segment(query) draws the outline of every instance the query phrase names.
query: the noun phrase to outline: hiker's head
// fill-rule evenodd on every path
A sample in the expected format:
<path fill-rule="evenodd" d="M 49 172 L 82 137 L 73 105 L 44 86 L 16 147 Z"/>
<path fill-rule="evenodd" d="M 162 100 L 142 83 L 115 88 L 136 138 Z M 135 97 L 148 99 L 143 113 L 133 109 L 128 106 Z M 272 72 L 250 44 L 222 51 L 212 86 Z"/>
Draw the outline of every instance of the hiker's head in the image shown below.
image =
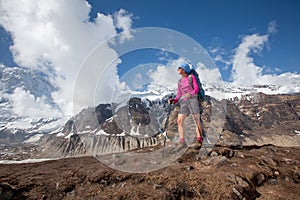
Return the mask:
<path fill-rule="evenodd" d="M 188 64 L 184 63 L 182 64 L 177 68 L 179 68 L 183 69 L 186 74 L 189 74 L 191 70 L 190 66 Z"/>

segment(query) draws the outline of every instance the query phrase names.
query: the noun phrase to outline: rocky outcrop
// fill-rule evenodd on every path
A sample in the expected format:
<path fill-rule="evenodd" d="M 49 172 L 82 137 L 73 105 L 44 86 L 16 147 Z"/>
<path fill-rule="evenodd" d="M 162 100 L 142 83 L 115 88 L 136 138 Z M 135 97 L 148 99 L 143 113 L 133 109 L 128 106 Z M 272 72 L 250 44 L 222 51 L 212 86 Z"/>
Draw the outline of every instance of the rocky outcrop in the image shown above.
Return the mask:
<path fill-rule="evenodd" d="M 84 109 L 79 113 L 73 117 L 69 120 L 68 120 L 63 129 L 62 134 L 67 135 L 73 131 L 73 130 L 77 132 L 88 132 L 95 129 L 99 128 L 99 125 L 109 118 L 112 117 L 112 113 L 109 105 L 100 105 L 95 108 L 88 108 Z"/>
<path fill-rule="evenodd" d="M 143 103 L 141 99 L 136 97 L 130 99 L 128 104 L 129 110 L 130 115 L 133 122 L 138 125 L 140 124 L 144 125 L 148 125 L 151 121 L 150 115 L 146 106 L 145 103 Z"/>
<path fill-rule="evenodd" d="M 113 111 L 110 104 L 101 104 L 94 108 L 86 108 L 76 115 L 67 121 L 63 127 L 50 135 L 45 135 L 40 143 L 44 149 L 39 156 L 42 157 L 62 157 L 77 156 L 101 154 L 121 152 L 148 147 L 155 146 L 160 143 L 160 137 L 156 137 L 160 125 L 150 118 L 154 118 L 149 111 L 148 105 L 139 98 L 131 98 L 127 105 L 118 109 Z M 152 133 L 152 135 L 144 136 L 148 133 Z M 133 132 L 134 136 L 131 135 Z M 115 116 L 113 117 L 113 112 Z"/>
<path fill-rule="evenodd" d="M 284 95 L 268 95 L 261 93 L 244 95 L 240 98 L 219 101 L 207 96 L 205 100 L 202 103 L 202 116 L 204 131 L 207 131 L 207 137 L 219 135 L 220 137 L 217 144 L 228 146 L 247 146 L 256 145 L 260 146 L 270 144 L 281 146 L 300 146 L 300 94 Z M 177 118 L 179 111 L 179 107 L 175 106 L 169 116 L 168 126 L 167 129 L 170 133 L 177 132 Z M 187 129 L 193 129 L 194 125 L 192 120 L 186 123 Z"/>
<path fill-rule="evenodd" d="M 43 140 L 45 146 L 53 155 L 68 156 L 91 155 L 98 153 L 109 153 L 126 151 L 146 147 L 154 146 L 160 143 L 158 135 L 159 130 L 167 130 L 168 137 L 175 140 L 178 136 L 177 129 L 177 118 L 179 111 L 179 107 L 175 105 L 167 105 L 160 102 L 151 103 L 150 101 L 143 101 L 138 98 L 131 98 L 127 105 L 120 108 L 113 113 L 112 106 L 103 103 L 95 108 L 87 108 L 69 120 L 61 131 Z M 244 96 L 240 99 L 235 99 L 219 101 L 208 96 L 205 99 L 201 104 L 202 110 L 203 129 L 207 136 L 209 142 L 213 145 L 215 144 L 223 146 L 261 146 L 269 144 L 280 146 L 300 146 L 300 125 L 299 121 L 300 117 L 300 95 L 268 95 L 259 93 Z M 186 136 L 188 142 L 192 142 L 195 136 L 196 128 L 192 118 L 190 116 L 186 122 L 187 133 Z M 58 133 L 63 133 L 64 137 L 56 137 Z M 161 126 L 166 119 L 166 128 Z M 132 133 L 137 134 L 132 137 Z M 156 117 L 160 114 L 161 118 Z"/>
<path fill-rule="evenodd" d="M 129 135 L 123 136 L 112 136 L 89 134 L 74 134 L 69 137 L 70 138 L 58 137 L 55 135 L 51 135 L 43 139 L 41 143 L 44 147 L 43 151 L 41 152 L 40 157 L 62 157 L 85 156 L 89 156 L 102 154 L 123 152 L 142 148 L 147 147 L 155 146 L 159 144 L 160 140 L 156 137 L 150 137 L 146 138 L 142 137 L 133 137 Z"/>
<path fill-rule="evenodd" d="M 288 95 L 268 95 L 261 93 L 256 94 L 246 95 L 240 99 L 232 100 L 227 102 L 227 108 L 225 126 L 224 125 L 223 135 L 231 135 L 231 140 L 238 139 L 242 145 L 258 145 L 271 144 L 281 146 L 300 146 L 300 137 L 298 133 L 300 129 L 300 94 Z"/>
<path fill-rule="evenodd" d="M 98 105 L 95 109 L 95 114 L 97 118 L 98 123 L 101 124 L 105 122 L 105 121 L 113 116 L 112 110 L 112 106 L 109 104 L 102 104 Z"/>

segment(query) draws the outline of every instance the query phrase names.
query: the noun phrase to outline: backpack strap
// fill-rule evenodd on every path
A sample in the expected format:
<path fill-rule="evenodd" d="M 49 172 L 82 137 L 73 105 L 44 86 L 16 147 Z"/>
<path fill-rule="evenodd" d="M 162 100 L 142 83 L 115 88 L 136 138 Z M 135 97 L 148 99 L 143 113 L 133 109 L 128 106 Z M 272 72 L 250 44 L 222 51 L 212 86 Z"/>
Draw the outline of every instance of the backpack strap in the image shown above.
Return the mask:
<path fill-rule="evenodd" d="M 177 83 L 178 83 L 178 86 L 181 86 L 181 82 L 182 78 L 180 78 Z"/>
<path fill-rule="evenodd" d="M 194 89 L 192 77 L 192 74 L 189 74 L 188 76 L 190 85 L 191 85 L 193 89 Z"/>
<path fill-rule="evenodd" d="M 181 82 L 182 78 L 181 77 L 178 81 L 178 87 L 181 91 L 182 90 L 182 86 L 181 88 L 182 85 Z"/>
<path fill-rule="evenodd" d="M 188 76 L 190 87 L 191 85 L 192 89 L 194 89 L 192 77 L 192 74 L 189 74 Z M 181 82 L 182 78 L 181 77 L 178 81 L 178 86 L 182 87 L 181 86 Z"/>

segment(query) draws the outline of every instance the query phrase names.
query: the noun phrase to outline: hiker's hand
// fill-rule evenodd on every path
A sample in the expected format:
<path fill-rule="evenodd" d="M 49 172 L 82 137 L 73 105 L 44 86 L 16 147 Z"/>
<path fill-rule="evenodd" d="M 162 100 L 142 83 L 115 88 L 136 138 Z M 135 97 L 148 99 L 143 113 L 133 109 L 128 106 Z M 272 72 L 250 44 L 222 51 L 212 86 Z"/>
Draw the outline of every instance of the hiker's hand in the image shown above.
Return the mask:
<path fill-rule="evenodd" d="M 190 98 L 192 95 L 189 93 L 187 93 L 183 96 L 186 98 Z"/>
<path fill-rule="evenodd" d="M 174 104 L 174 99 L 170 98 L 169 100 L 168 98 L 168 103 L 170 104 Z"/>

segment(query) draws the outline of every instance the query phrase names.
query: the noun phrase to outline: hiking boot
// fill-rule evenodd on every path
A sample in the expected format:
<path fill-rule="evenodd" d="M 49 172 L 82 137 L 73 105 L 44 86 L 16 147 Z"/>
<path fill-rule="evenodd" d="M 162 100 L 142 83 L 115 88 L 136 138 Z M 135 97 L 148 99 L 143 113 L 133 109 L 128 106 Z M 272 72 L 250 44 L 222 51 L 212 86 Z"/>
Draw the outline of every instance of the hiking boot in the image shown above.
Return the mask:
<path fill-rule="evenodd" d="M 202 137 L 200 141 L 198 140 L 197 139 L 195 143 L 194 141 L 194 143 L 190 145 L 190 147 L 196 149 L 194 150 L 199 150 L 201 148 L 202 144 Z"/>
<path fill-rule="evenodd" d="M 187 146 L 186 142 L 179 142 L 175 149 L 175 153 L 177 153 L 182 150 L 187 148 Z"/>

